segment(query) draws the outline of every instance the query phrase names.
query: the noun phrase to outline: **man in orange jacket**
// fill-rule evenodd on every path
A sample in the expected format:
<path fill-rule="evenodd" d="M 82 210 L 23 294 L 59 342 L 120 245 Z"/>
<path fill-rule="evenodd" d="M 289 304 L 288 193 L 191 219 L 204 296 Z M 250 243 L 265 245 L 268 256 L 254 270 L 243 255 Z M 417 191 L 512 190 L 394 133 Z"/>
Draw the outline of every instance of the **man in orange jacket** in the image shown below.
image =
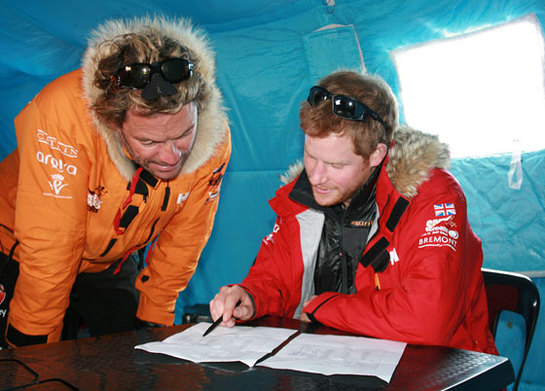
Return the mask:
<path fill-rule="evenodd" d="M 217 209 L 220 184 L 231 154 L 230 134 L 215 79 L 214 55 L 201 31 L 194 28 L 186 19 L 168 20 L 157 17 L 105 22 L 95 30 L 84 55 L 82 67 L 51 82 L 25 107 L 15 120 L 18 147 L 0 165 L 0 295 L 0 344 L 18 346 L 60 340 L 63 334 L 63 325 L 86 324 L 91 335 L 130 330 L 137 324 L 172 325 L 177 294 L 186 287 L 210 234 Z M 133 258 L 150 243 L 147 260 L 138 262 Z M 74 337 L 74 330 L 65 326 L 64 337 Z"/>

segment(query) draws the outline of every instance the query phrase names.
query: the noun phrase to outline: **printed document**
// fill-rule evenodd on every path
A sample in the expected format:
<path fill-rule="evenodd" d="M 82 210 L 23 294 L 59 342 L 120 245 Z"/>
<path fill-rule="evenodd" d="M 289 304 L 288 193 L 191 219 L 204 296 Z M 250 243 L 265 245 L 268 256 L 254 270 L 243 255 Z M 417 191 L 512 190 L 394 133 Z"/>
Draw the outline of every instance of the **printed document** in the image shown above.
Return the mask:
<path fill-rule="evenodd" d="M 324 335 L 301 333 L 274 355 L 261 362 L 260 365 L 278 369 L 286 369 L 330 375 L 339 374 L 376 376 L 385 381 L 389 382 L 398 363 L 403 353 L 406 343 L 354 336 Z"/>
<path fill-rule="evenodd" d="M 274 349 L 298 330 L 282 329 L 284 328 L 236 326 L 232 328 L 218 327 L 205 337 L 202 336 L 211 323 L 201 322 L 179 333 L 173 335 L 160 342 L 151 342 L 135 347 L 154 353 L 161 353 L 195 362 L 232 362 L 239 361 L 251 367 L 261 358 Z"/>
<path fill-rule="evenodd" d="M 161 353 L 195 362 L 230 362 L 239 361 L 249 366 L 259 365 L 271 368 L 292 370 L 330 375 L 338 374 L 376 376 L 385 381 L 389 382 L 405 348 L 406 343 L 355 336 L 328 335 L 300 333 L 273 355 L 260 361 L 298 331 L 285 328 L 237 326 L 231 328 L 219 327 L 205 337 L 201 336 L 211 323 L 201 322 L 160 342 L 152 342 L 134 347 L 153 353 Z"/>

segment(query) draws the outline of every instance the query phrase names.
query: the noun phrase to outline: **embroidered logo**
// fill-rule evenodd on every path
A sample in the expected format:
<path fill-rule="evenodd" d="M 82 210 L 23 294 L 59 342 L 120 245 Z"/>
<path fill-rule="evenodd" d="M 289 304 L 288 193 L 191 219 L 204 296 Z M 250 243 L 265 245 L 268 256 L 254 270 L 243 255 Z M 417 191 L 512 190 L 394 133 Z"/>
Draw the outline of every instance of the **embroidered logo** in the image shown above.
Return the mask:
<path fill-rule="evenodd" d="M 183 193 L 178 194 L 177 200 L 176 202 L 177 204 L 181 204 L 183 202 L 187 200 L 190 194 L 190 191 L 187 192 L 182 194 Z"/>
<path fill-rule="evenodd" d="M 393 265 L 399 261 L 399 257 L 397 253 L 395 248 L 393 248 L 392 251 L 389 251 L 390 259 L 390 264 Z"/>
<path fill-rule="evenodd" d="M 7 294 L 6 293 L 3 285 L 1 283 L 0 285 L 0 306 L 4 301 L 5 299 Z"/>
<path fill-rule="evenodd" d="M 356 227 L 368 227 L 372 226 L 373 222 L 373 220 L 370 220 L 366 221 L 351 221 L 351 226 Z"/>
<path fill-rule="evenodd" d="M 88 210 L 92 212 L 97 213 L 101 206 L 103 202 L 100 198 L 103 194 L 107 193 L 107 192 L 103 186 L 97 186 L 94 191 L 88 190 L 89 193 L 87 197 L 87 204 Z"/>
<path fill-rule="evenodd" d="M 74 165 L 67 164 L 61 159 L 57 159 L 49 154 L 45 155 L 42 151 L 38 151 L 36 157 L 39 162 L 46 165 L 51 167 L 59 172 L 63 173 L 65 172 L 71 175 L 77 175 L 77 167 Z"/>
<path fill-rule="evenodd" d="M 275 223 L 274 227 L 272 232 L 263 239 L 263 243 L 265 244 L 274 243 L 274 234 L 275 234 L 279 231 L 280 227 L 279 224 Z"/>
<path fill-rule="evenodd" d="M 53 192 L 54 193 L 42 193 L 47 196 L 52 196 L 58 198 L 73 198 L 70 196 L 61 196 L 60 193 L 63 188 L 69 185 L 64 183 L 63 184 L 64 180 L 65 179 L 63 175 L 59 174 L 55 174 L 51 175 L 52 180 L 48 181 L 50 187 Z"/>
<path fill-rule="evenodd" d="M 48 135 L 48 133 L 40 129 L 37 129 L 37 141 L 41 143 L 47 144 L 52 150 L 56 150 L 67 157 L 76 158 L 78 154 L 78 150 L 71 145 L 65 144 L 59 141 L 54 137 Z"/>
<path fill-rule="evenodd" d="M 210 179 L 209 180 L 209 186 L 219 186 L 221 182 L 223 176 L 222 171 L 225 165 L 225 163 L 219 167 L 214 170 Z"/>
<path fill-rule="evenodd" d="M 456 213 L 455 207 L 453 203 L 443 203 L 439 204 L 434 204 L 435 217 L 439 217 L 455 215 Z"/>
<path fill-rule="evenodd" d="M 1 283 L 0 286 L 0 305 L 3 303 L 7 296 L 7 294 L 3 285 Z M 6 308 L 4 309 L 0 309 L 0 317 L 3 318 L 7 317 L 7 315 L 8 309 Z M 1 351 L 1 347 L 0 349 Z"/>
<path fill-rule="evenodd" d="M 444 222 L 448 223 L 449 222 L 454 218 L 452 217 L 445 217 L 447 218 L 437 219 L 432 219 L 427 221 L 426 224 L 426 231 L 429 232 L 433 231 L 436 226 L 441 223 Z"/>
<path fill-rule="evenodd" d="M 208 192 L 208 197 L 205 203 L 207 203 L 215 200 L 219 195 L 219 191 L 215 191 L 217 192 Z"/>
<path fill-rule="evenodd" d="M 418 248 L 431 247 L 442 247 L 446 246 L 451 248 L 452 250 L 456 251 L 457 241 L 459 237 L 459 233 L 456 229 L 456 224 L 453 220 L 455 215 L 450 215 L 450 216 L 438 219 L 432 219 L 427 221 L 425 227 L 425 231 L 419 239 Z"/>
<path fill-rule="evenodd" d="M 206 203 L 213 201 L 219 196 L 219 191 L 221 183 L 223 176 L 222 172 L 225 166 L 225 163 L 224 163 L 213 171 L 208 183 L 209 185 L 208 193 L 208 197 Z"/>

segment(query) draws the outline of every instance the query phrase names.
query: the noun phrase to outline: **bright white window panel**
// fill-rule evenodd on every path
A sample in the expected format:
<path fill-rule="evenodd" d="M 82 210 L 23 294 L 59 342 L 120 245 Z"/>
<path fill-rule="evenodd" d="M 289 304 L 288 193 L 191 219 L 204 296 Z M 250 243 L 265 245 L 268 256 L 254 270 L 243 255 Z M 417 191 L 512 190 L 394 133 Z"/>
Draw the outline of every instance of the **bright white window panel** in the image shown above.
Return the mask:
<path fill-rule="evenodd" d="M 441 140 L 449 145 L 452 157 L 485 156 L 504 153 L 533 151 L 545 148 L 545 118 L 544 47 L 542 30 L 534 13 L 504 24 L 479 31 L 433 41 L 428 43 L 395 50 L 392 54 L 400 80 L 400 93 L 407 125 L 429 133 L 438 134 Z"/>

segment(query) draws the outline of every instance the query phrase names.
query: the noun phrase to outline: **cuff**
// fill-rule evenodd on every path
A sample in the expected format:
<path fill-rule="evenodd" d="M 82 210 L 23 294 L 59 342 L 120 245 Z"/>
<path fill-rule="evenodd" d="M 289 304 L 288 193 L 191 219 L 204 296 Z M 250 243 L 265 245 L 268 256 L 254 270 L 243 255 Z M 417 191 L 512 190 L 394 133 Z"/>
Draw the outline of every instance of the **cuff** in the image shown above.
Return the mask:
<path fill-rule="evenodd" d="M 247 293 L 251 300 L 253 305 L 253 313 L 251 317 L 247 320 L 252 320 L 263 316 L 267 314 L 263 313 L 258 315 L 258 310 L 255 299 L 254 295 L 249 288 L 240 284 L 231 284 L 233 285 L 237 285 L 239 286 Z"/>
<path fill-rule="evenodd" d="M 319 310 L 328 302 L 340 294 L 336 292 L 326 292 L 321 294 L 315 298 L 301 310 L 306 313 L 313 323 L 321 323 L 319 314 Z"/>
<path fill-rule="evenodd" d="M 248 295 L 252 303 L 253 307 L 253 313 L 249 319 L 250 320 L 254 319 L 256 317 L 257 311 L 256 305 L 254 297 L 251 292 L 242 286 L 241 286 L 246 292 Z"/>
<path fill-rule="evenodd" d="M 154 323 L 162 325 L 173 325 L 175 315 L 174 311 L 166 311 L 164 306 L 158 306 L 141 293 L 140 296 L 136 317 L 143 321 Z"/>
<path fill-rule="evenodd" d="M 61 336 L 62 330 L 62 325 L 56 327 L 54 331 L 48 334 L 38 335 L 27 334 L 21 331 L 15 327 L 12 323 L 8 322 L 5 337 L 6 342 L 9 346 L 14 347 L 18 347 L 59 341 Z"/>

